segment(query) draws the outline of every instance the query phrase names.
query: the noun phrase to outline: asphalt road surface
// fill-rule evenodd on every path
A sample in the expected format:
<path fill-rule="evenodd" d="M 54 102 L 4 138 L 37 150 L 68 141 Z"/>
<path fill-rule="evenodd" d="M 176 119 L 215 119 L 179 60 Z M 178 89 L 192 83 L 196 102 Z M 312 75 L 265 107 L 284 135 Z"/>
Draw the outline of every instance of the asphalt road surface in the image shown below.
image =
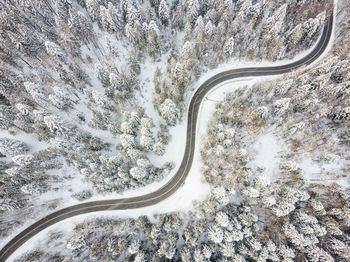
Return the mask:
<path fill-rule="evenodd" d="M 315 61 L 326 49 L 332 33 L 333 19 L 333 14 L 326 20 L 321 37 L 317 45 L 309 54 L 297 61 L 292 63 L 279 66 L 269 67 L 260 67 L 242 68 L 230 70 L 217 74 L 206 81 L 200 86 L 191 99 L 188 111 L 187 120 L 187 131 L 185 152 L 180 167 L 172 179 L 165 185 L 159 189 L 151 193 L 136 197 L 110 200 L 94 201 L 75 205 L 57 211 L 41 219 L 24 230 L 16 236 L 1 249 L 0 256 L 0 261 L 3 262 L 29 239 L 51 225 L 74 216 L 98 211 L 117 210 L 132 209 L 154 205 L 160 202 L 170 196 L 180 188 L 187 176 L 191 168 L 195 149 L 195 143 L 196 127 L 199 108 L 202 101 L 206 94 L 215 86 L 225 81 L 236 78 L 262 76 L 278 75 L 290 72 L 302 66 L 308 65 Z"/>

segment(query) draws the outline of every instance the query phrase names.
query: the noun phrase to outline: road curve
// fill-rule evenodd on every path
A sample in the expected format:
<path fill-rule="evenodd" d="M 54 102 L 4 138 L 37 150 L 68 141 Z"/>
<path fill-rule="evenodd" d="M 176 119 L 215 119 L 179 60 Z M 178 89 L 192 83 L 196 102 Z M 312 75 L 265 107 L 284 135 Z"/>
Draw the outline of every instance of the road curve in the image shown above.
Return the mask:
<path fill-rule="evenodd" d="M 309 54 L 297 61 L 289 64 L 271 67 L 254 67 L 229 70 L 218 74 L 205 81 L 197 90 L 190 101 L 187 118 L 187 131 L 185 152 L 180 167 L 174 176 L 169 182 L 159 189 L 151 193 L 141 196 L 120 199 L 96 201 L 88 202 L 68 207 L 57 211 L 41 219 L 25 229 L 4 246 L 0 252 L 0 262 L 4 262 L 22 245 L 32 237 L 53 224 L 74 216 L 92 212 L 100 211 L 130 209 L 144 207 L 156 204 L 167 198 L 180 188 L 188 174 L 192 164 L 195 148 L 195 140 L 197 119 L 200 105 L 205 95 L 214 87 L 220 83 L 234 78 L 263 76 L 278 75 L 290 72 L 301 66 L 310 64 L 316 60 L 326 49 L 331 38 L 333 23 L 333 13 L 326 20 L 322 34 L 318 43 L 314 49 Z"/>

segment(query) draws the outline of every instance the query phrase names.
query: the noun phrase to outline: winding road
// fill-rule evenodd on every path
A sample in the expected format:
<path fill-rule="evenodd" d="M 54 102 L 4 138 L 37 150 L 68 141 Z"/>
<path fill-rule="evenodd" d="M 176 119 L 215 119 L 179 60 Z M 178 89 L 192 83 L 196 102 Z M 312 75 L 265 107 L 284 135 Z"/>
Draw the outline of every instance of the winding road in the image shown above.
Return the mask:
<path fill-rule="evenodd" d="M 197 89 L 190 102 L 187 118 L 187 131 L 185 152 L 180 167 L 174 176 L 169 182 L 159 189 L 151 193 L 144 195 L 135 197 L 119 199 L 87 202 L 68 207 L 57 211 L 41 219 L 24 230 L 16 236 L 1 249 L 0 254 L 0 261 L 4 262 L 21 246 L 32 237 L 48 227 L 63 220 L 82 214 L 99 211 L 130 209 L 140 208 L 153 205 L 158 203 L 170 196 L 179 189 L 185 180 L 191 168 L 195 149 L 195 139 L 198 114 L 201 102 L 207 93 L 215 86 L 227 80 L 244 77 L 249 77 L 279 75 L 290 72 L 301 66 L 308 65 L 315 61 L 324 52 L 327 47 L 331 37 L 333 24 L 333 13 L 326 20 L 322 34 L 318 43 L 314 49 L 307 55 L 298 61 L 288 64 L 271 67 L 255 67 L 230 70 L 217 74 L 206 81 Z"/>

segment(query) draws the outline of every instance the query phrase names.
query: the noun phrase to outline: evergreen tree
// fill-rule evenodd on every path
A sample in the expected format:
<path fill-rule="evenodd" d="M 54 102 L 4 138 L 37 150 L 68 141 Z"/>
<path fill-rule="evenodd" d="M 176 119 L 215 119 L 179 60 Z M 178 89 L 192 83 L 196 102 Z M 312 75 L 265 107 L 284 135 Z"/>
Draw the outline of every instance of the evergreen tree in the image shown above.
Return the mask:
<path fill-rule="evenodd" d="M 161 116 L 166 120 L 169 125 L 175 125 L 177 117 L 178 117 L 179 113 L 179 111 L 175 103 L 171 100 L 170 99 L 166 99 L 164 102 L 164 103 L 161 104 L 160 109 Z"/>
<path fill-rule="evenodd" d="M 23 154 L 29 151 L 29 148 L 25 143 L 18 140 L 5 138 L 0 138 L 0 153 L 5 156 L 10 155 L 8 156 L 13 156 Z"/>
<path fill-rule="evenodd" d="M 159 13 L 159 17 L 162 23 L 162 24 L 166 26 L 168 24 L 170 15 L 169 12 L 169 8 L 167 4 L 166 0 L 161 0 L 160 3 L 158 11 Z"/>
<path fill-rule="evenodd" d="M 150 55 L 154 58 L 161 52 L 161 42 L 159 34 L 159 30 L 157 24 L 152 20 L 149 24 L 147 34 L 148 51 Z"/>
<path fill-rule="evenodd" d="M 62 57 L 63 55 L 63 53 L 60 47 L 56 44 L 50 41 L 45 41 L 45 43 L 46 51 L 47 51 L 49 55 L 57 57 Z"/>

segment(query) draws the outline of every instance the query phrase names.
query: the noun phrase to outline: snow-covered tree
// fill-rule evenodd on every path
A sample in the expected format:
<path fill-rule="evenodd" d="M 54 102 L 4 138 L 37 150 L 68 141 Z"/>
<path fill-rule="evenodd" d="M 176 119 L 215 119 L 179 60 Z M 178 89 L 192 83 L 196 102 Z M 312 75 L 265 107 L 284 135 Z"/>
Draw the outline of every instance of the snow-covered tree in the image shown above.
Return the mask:
<path fill-rule="evenodd" d="M 177 119 L 179 115 L 179 111 L 175 103 L 170 99 L 166 99 L 160 106 L 160 112 L 162 117 L 166 120 L 169 125 L 175 125 Z"/>
<path fill-rule="evenodd" d="M 213 34 L 213 30 L 214 30 L 212 22 L 210 20 L 206 23 L 205 28 L 205 34 L 209 37 L 211 37 Z"/>
<path fill-rule="evenodd" d="M 165 151 L 165 147 L 163 143 L 159 141 L 153 144 L 153 148 L 152 148 L 154 153 L 156 153 L 158 155 L 163 155 Z"/>
<path fill-rule="evenodd" d="M 99 16 L 99 6 L 97 0 L 85 0 L 86 6 L 86 8 L 92 21 L 95 21 Z"/>
<path fill-rule="evenodd" d="M 33 156 L 28 154 L 29 155 L 17 155 L 12 158 L 13 162 L 20 166 L 27 166 L 31 164 L 33 160 Z"/>
<path fill-rule="evenodd" d="M 97 75 L 98 78 L 104 86 L 107 86 L 110 82 L 109 83 L 110 77 L 109 73 L 108 71 L 105 66 L 104 66 L 100 64 L 95 64 L 95 71 Z"/>
<path fill-rule="evenodd" d="M 217 213 L 215 217 L 215 221 L 222 227 L 224 227 L 224 228 L 229 226 L 230 222 L 229 223 L 229 218 L 226 213 L 225 213 L 221 211 Z"/>
<path fill-rule="evenodd" d="M 219 203 L 223 205 L 227 205 L 229 202 L 228 196 L 224 187 L 217 187 L 212 190 L 212 192 L 214 197 Z"/>
<path fill-rule="evenodd" d="M 133 135 L 127 134 L 124 134 L 120 135 L 120 137 L 121 145 L 125 148 L 132 148 L 136 146 L 135 137 Z"/>
<path fill-rule="evenodd" d="M 43 193 L 47 191 L 45 184 L 30 183 L 30 184 L 25 185 L 21 187 L 21 191 L 27 194 L 34 195 L 38 195 Z"/>
<path fill-rule="evenodd" d="M 155 21 L 153 20 L 149 22 L 147 33 L 147 40 L 149 53 L 152 57 L 156 57 L 157 54 L 160 53 L 161 49 L 161 42 L 159 34 L 159 30 L 157 25 Z"/>
<path fill-rule="evenodd" d="M 161 0 L 159 5 L 158 14 L 159 12 L 159 17 L 161 21 L 164 25 L 167 25 L 169 20 L 170 15 L 169 12 L 169 8 L 167 4 L 166 0 Z"/>
<path fill-rule="evenodd" d="M 97 105 L 101 106 L 103 108 L 108 108 L 109 104 L 108 102 L 108 98 L 103 94 L 95 90 L 93 90 L 92 93 L 92 97 L 94 101 L 95 101 Z"/>
<path fill-rule="evenodd" d="M 47 103 L 47 94 L 44 92 L 42 87 L 35 83 L 31 82 L 24 82 L 24 86 L 27 92 L 31 95 L 35 102 L 39 103 L 40 105 L 45 106 Z"/>
<path fill-rule="evenodd" d="M 135 240 L 132 240 L 128 248 L 128 251 L 132 254 L 136 254 L 139 250 L 141 244 L 139 240 L 137 239 L 133 239 Z"/>
<path fill-rule="evenodd" d="M 273 104 L 274 108 L 274 113 L 277 115 L 281 115 L 285 113 L 288 110 L 290 102 L 290 98 L 283 98 L 278 100 Z"/>
<path fill-rule="evenodd" d="M 58 116 L 54 115 L 47 115 L 49 116 L 45 116 L 43 120 L 46 125 L 50 130 L 52 132 L 60 136 L 66 136 L 70 134 L 73 130 L 73 126 L 69 124 Z"/>
<path fill-rule="evenodd" d="M 0 138 L 0 153 L 3 155 L 8 156 L 6 155 L 13 156 L 23 154 L 29 151 L 29 149 L 27 145 L 25 143 L 18 140 L 5 138 Z"/>
<path fill-rule="evenodd" d="M 223 240 L 223 230 L 218 226 L 214 224 L 208 230 L 208 236 L 209 240 L 210 240 L 217 244 L 222 242 Z"/>
<path fill-rule="evenodd" d="M 138 252 L 135 257 L 134 262 L 142 262 L 147 260 L 147 257 L 145 253 L 141 251 L 142 252 Z"/>
<path fill-rule="evenodd" d="M 16 106 L 17 109 L 19 110 L 21 114 L 25 116 L 30 115 L 28 114 L 32 111 L 32 107 L 26 104 L 21 103 L 17 103 Z"/>
<path fill-rule="evenodd" d="M 101 23 L 105 30 L 112 33 L 116 31 L 117 29 L 117 27 L 110 13 L 109 9 L 108 9 L 102 5 L 100 5 L 100 9 L 99 11 L 100 15 Z"/>
<path fill-rule="evenodd" d="M 188 19 L 190 22 L 194 22 L 197 18 L 199 14 L 200 9 L 200 5 L 198 0 L 190 0 L 188 4 Z"/>
<path fill-rule="evenodd" d="M 63 56 L 63 52 L 61 48 L 55 43 L 50 41 L 45 41 L 45 45 L 47 53 L 52 56 L 62 57 Z"/>
<path fill-rule="evenodd" d="M 233 37 L 230 37 L 226 42 L 224 46 L 224 53 L 230 56 L 232 56 L 232 55 L 234 51 L 234 42 Z"/>
<path fill-rule="evenodd" d="M 63 109 L 68 107 L 71 106 L 72 102 L 71 98 L 70 100 L 70 95 L 68 91 L 64 88 L 58 86 L 54 86 L 53 88 L 54 94 L 50 94 L 49 97 L 49 99 L 53 105 L 54 105 L 60 109 Z"/>
<path fill-rule="evenodd" d="M 140 15 L 138 10 L 134 5 L 130 4 L 129 6 L 128 4 L 127 18 L 127 22 L 132 24 L 139 23 L 139 19 Z"/>
<path fill-rule="evenodd" d="M 181 55 L 183 62 L 184 65 L 188 68 L 193 65 L 193 47 L 191 43 L 192 42 L 186 41 L 183 46 L 182 50 Z"/>

